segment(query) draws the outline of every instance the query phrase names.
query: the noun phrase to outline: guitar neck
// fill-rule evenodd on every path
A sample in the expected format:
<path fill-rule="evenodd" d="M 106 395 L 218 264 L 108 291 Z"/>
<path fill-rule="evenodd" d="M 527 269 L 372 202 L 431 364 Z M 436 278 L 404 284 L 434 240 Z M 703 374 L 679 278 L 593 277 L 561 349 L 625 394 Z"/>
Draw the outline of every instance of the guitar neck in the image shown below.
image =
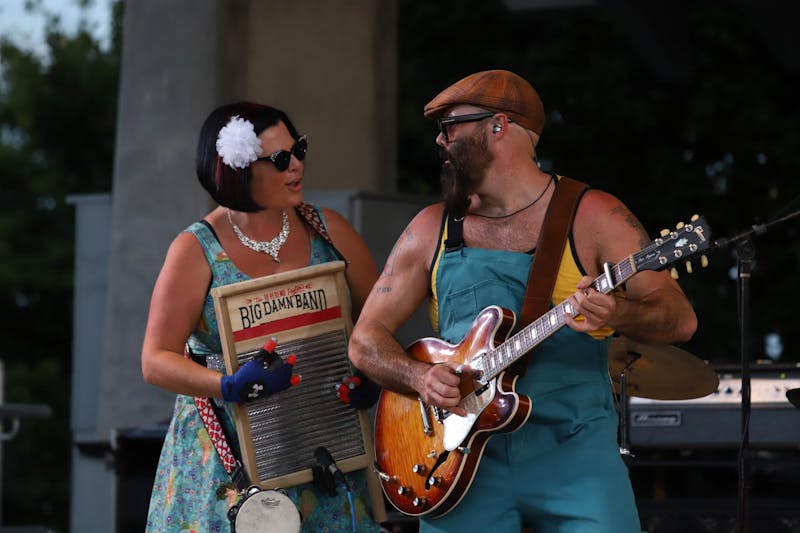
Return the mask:
<path fill-rule="evenodd" d="M 492 379 L 523 356 L 532 350 L 566 324 L 565 314 L 572 311 L 572 307 L 566 299 L 555 306 L 543 315 L 498 346 L 486 353 L 483 367 L 485 379 Z M 637 272 L 633 254 L 619 263 L 607 269 L 604 274 L 594 279 L 590 286 L 599 293 L 608 294 L 631 277 Z"/>

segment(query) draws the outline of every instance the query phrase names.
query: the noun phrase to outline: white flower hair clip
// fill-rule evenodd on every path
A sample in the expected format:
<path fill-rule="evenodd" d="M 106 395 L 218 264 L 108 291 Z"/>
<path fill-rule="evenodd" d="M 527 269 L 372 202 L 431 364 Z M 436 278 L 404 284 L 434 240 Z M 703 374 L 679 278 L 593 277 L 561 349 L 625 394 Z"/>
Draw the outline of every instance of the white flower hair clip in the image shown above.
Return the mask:
<path fill-rule="evenodd" d="M 219 132 L 216 143 L 216 151 L 225 164 L 234 169 L 244 169 L 257 159 L 262 152 L 261 142 L 256 134 L 252 123 L 235 115 L 229 121 Z"/>

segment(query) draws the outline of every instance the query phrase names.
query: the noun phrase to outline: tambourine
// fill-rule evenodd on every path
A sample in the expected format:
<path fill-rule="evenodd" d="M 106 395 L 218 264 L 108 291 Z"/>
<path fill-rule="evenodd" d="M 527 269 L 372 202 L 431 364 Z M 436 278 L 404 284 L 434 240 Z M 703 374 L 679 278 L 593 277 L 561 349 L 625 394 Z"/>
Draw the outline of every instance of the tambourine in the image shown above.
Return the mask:
<path fill-rule="evenodd" d="M 265 524 L 269 524 L 269 533 L 300 533 L 302 518 L 299 510 L 283 490 L 262 490 L 255 485 L 248 488 L 239 503 L 230 508 L 228 512 L 232 533 L 258 533 L 264 531 Z"/>

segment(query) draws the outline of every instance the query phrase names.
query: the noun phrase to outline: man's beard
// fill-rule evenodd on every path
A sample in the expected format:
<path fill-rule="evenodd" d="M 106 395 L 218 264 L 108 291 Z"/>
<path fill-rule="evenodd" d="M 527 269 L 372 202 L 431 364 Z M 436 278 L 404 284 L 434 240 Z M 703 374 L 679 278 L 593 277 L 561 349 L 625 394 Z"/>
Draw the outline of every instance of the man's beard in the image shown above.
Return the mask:
<path fill-rule="evenodd" d="M 441 175 L 442 190 L 447 210 L 453 216 L 457 218 L 465 215 L 470 203 L 470 194 L 474 193 L 484 180 L 486 170 L 493 159 L 493 155 L 489 152 L 486 133 L 482 132 L 450 143 L 449 149 L 440 149 L 440 157 L 444 160 Z"/>

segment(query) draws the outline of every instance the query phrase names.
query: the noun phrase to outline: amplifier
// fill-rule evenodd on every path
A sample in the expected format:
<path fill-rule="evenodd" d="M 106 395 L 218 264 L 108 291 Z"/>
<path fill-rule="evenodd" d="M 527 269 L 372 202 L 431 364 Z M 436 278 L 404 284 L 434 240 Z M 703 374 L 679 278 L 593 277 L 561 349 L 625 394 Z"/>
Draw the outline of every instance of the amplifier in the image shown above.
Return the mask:
<path fill-rule="evenodd" d="M 717 391 L 704 397 L 690 400 L 655 400 L 629 396 L 627 429 L 628 443 L 632 449 L 653 447 L 664 448 L 703 447 L 738 447 L 741 443 L 742 428 L 741 385 L 741 367 L 715 367 L 720 381 Z M 800 388 L 800 365 L 775 365 L 760 364 L 752 366 L 750 374 L 751 406 L 749 429 L 749 441 L 752 448 L 800 448 L 800 409 L 794 407 L 786 397 L 786 390 Z"/>

